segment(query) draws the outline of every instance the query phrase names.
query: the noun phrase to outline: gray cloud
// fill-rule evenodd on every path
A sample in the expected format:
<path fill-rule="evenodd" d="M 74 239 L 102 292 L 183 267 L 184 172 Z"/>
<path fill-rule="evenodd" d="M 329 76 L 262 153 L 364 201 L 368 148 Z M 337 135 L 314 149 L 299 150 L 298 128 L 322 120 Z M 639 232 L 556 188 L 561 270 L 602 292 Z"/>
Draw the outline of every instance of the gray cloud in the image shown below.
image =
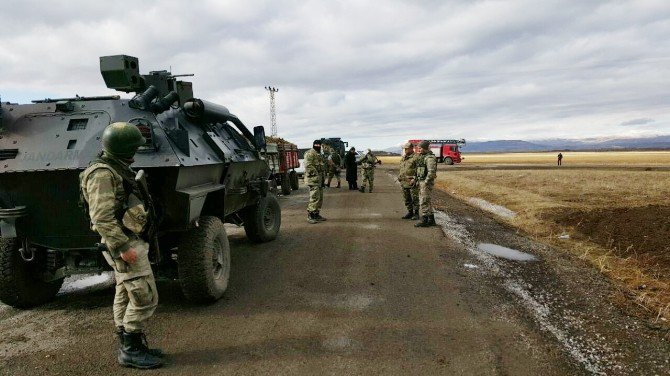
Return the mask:
<path fill-rule="evenodd" d="M 654 122 L 654 119 L 646 118 L 636 118 L 638 119 L 634 119 L 627 121 L 623 122 L 619 125 L 624 126 L 646 125 Z"/>
<path fill-rule="evenodd" d="M 318 136 L 342 136 L 358 146 L 386 147 L 408 138 L 439 137 L 475 139 L 615 136 L 670 133 L 670 116 L 667 112 L 670 89 L 670 4 L 663 0 L 625 1 L 407 1 L 391 0 L 374 2 L 268 1 L 233 2 L 160 0 L 139 2 L 123 0 L 107 3 L 74 0 L 63 4 L 51 2 L 4 1 L 0 13 L 0 94 L 4 100 L 24 102 L 43 97 L 109 94 L 98 73 L 97 56 L 124 53 L 139 57 L 142 71 L 172 68 L 175 73 L 194 73 L 195 95 L 222 103 L 251 125 L 269 124 L 269 105 L 265 85 L 279 86 L 277 119 L 280 135 L 305 145 Z M 655 119 L 646 127 L 621 128 L 621 119 Z"/>

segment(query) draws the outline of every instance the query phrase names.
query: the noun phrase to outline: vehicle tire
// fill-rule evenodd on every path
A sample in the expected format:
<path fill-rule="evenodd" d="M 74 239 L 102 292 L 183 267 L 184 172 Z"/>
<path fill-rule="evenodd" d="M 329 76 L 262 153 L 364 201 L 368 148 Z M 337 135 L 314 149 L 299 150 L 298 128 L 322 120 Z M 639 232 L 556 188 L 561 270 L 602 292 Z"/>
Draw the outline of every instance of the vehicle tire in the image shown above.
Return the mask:
<path fill-rule="evenodd" d="M 276 197 L 272 196 L 261 197 L 256 204 L 245 209 L 244 216 L 244 226 L 247 237 L 253 242 L 258 243 L 267 242 L 275 239 L 281 226 L 281 210 Z"/>
<path fill-rule="evenodd" d="M 291 184 L 291 188 L 294 190 L 298 190 L 299 188 L 299 179 L 298 175 L 295 171 L 291 171 L 289 174 L 289 179 Z"/>
<path fill-rule="evenodd" d="M 215 301 L 222 297 L 228 286 L 230 274 L 231 259 L 229 242 L 224 225 L 218 217 L 205 216 L 198 219 L 198 226 L 191 229 L 183 236 L 178 247 L 178 273 L 181 287 L 185 297 L 191 301 L 199 303 L 206 303 Z"/>
<path fill-rule="evenodd" d="M 451 157 L 448 157 L 444 158 L 444 163 L 448 165 L 453 165 L 454 163 L 452 158 Z"/>
<path fill-rule="evenodd" d="M 290 195 L 292 190 L 291 189 L 291 184 L 290 179 L 288 173 L 284 173 L 280 175 L 281 177 L 281 191 L 283 195 Z"/>
<path fill-rule="evenodd" d="M 23 261 L 18 250 L 19 248 L 19 242 L 15 239 L 0 239 L 0 301 L 8 305 L 18 308 L 31 308 L 51 301 L 56 295 L 60 289 L 63 283 L 63 279 L 49 282 L 42 281 L 39 277 L 42 273 L 43 265 L 40 261 L 39 255 L 36 255 L 36 259 L 30 263 Z"/>

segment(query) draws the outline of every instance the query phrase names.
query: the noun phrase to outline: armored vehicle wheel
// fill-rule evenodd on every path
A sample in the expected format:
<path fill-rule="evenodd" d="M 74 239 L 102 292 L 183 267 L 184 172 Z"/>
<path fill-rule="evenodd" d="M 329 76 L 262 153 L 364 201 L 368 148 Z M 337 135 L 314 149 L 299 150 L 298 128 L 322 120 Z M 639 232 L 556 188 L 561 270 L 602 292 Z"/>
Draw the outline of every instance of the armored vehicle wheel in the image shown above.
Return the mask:
<path fill-rule="evenodd" d="M 37 306 L 52 300 L 60 289 L 63 283 L 63 278 L 52 282 L 46 282 L 40 279 L 42 272 L 40 257 L 31 262 L 25 262 L 21 257 L 19 251 L 19 242 L 15 239 L 0 239 L 0 301 L 11 306 L 19 308 L 28 308 Z"/>
<path fill-rule="evenodd" d="M 289 174 L 289 176 L 291 187 L 294 190 L 298 190 L 299 188 L 299 178 L 297 172 L 293 171 L 292 170 Z"/>
<path fill-rule="evenodd" d="M 247 237 L 253 242 L 259 243 L 274 240 L 278 234 L 281 224 L 281 209 L 275 196 L 267 196 L 262 198 L 254 205 L 246 208 L 243 216 L 244 220 L 244 226 Z"/>
<path fill-rule="evenodd" d="M 447 157 L 444 159 L 444 163 L 448 165 L 453 165 L 454 163 L 452 158 L 451 157 Z"/>
<path fill-rule="evenodd" d="M 291 184 L 290 179 L 288 173 L 285 173 L 281 175 L 281 191 L 283 195 L 290 195 L 292 190 L 291 189 Z"/>
<path fill-rule="evenodd" d="M 227 288 L 230 274 L 230 247 L 225 228 L 221 220 L 215 217 L 206 216 L 199 219 L 199 226 L 188 231 L 182 238 L 178 248 L 178 273 L 182 290 L 187 299 L 201 303 L 217 301 L 221 297 Z"/>

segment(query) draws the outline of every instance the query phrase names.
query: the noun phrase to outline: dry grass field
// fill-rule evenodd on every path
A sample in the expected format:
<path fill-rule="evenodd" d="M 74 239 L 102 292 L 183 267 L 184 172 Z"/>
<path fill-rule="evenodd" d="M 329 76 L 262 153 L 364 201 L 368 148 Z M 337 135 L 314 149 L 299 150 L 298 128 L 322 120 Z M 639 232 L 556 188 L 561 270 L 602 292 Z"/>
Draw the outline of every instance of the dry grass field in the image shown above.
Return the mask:
<path fill-rule="evenodd" d="M 466 155 L 465 162 L 459 166 L 439 166 L 437 187 L 464 200 L 479 198 L 505 207 L 517 213 L 516 217 L 503 219 L 541 241 L 577 255 L 591 262 L 620 286 L 623 293 L 632 297 L 634 302 L 664 321 L 670 318 L 670 170 L 654 168 L 632 168 L 638 166 L 670 166 L 670 152 L 617 152 L 573 153 L 565 152 L 562 168 L 554 166 L 556 153 L 482 154 Z M 392 168 L 399 158 L 383 157 L 383 163 Z M 523 169 L 515 169 L 510 165 L 500 169 L 500 164 L 524 165 Z M 537 167 L 528 169 L 528 164 Z"/>
<path fill-rule="evenodd" d="M 600 165 L 613 166 L 617 165 L 626 166 L 670 166 L 670 151 L 627 151 L 623 152 L 563 152 L 563 163 L 566 167 L 575 165 L 579 166 Z M 528 153 L 503 153 L 491 154 L 475 153 L 471 154 L 466 151 L 463 153 L 464 159 L 460 166 L 498 164 L 548 165 L 552 165 L 556 164 L 557 152 Z M 401 157 L 387 156 L 380 157 L 384 164 L 397 164 Z"/>

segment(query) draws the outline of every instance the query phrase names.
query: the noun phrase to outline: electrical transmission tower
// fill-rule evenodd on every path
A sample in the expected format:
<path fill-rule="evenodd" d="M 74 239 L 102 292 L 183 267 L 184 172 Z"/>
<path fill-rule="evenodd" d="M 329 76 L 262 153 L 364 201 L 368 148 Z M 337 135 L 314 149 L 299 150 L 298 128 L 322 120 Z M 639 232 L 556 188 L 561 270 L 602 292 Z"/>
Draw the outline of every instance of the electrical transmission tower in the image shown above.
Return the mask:
<path fill-rule="evenodd" d="M 271 126 L 271 134 L 272 138 L 277 136 L 276 113 L 275 96 L 275 93 L 278 92 L 278 89 L 270 86 L 266 86 L 265 89 L 269 91 L 270 97 L 270 104 Z"/>

